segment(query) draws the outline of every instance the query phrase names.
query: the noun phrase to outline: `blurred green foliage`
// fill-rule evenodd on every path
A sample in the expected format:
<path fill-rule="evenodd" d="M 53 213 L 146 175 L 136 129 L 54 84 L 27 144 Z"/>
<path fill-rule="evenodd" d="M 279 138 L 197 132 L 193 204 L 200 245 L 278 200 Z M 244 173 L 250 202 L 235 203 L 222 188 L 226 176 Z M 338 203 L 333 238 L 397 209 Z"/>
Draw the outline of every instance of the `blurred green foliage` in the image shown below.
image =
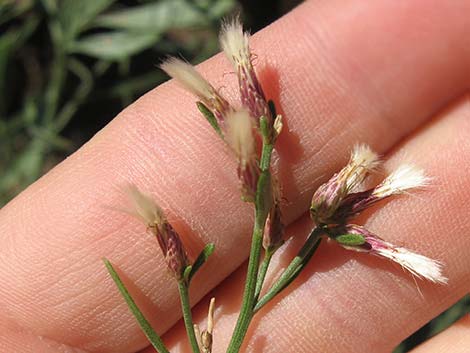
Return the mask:
<path fill-rule="evenodd" d="M 146 91 L 162 82 L 166 77 L 155 67 L 162 57 L 169 54 L 181 55 L 194 62 L 202 61 L 217 50 L 217 32 L 221 18 L 235 9 L 235 2 L 231 0 L 169 0 L 147 1 L 85 0 L 3 0 L 0 4 L 0 171 L 0 206 L 10 199 L 84 142 L 116 113 Z M 106 115 L 104 120 L 92 122 L 87 116 L 95 116 Z"/>
<path fill-rule="evenodd" d="M 221 17 L 243 8 L 243 13 L 253 30 L 258 30 L 271 22 L 297 4 L 300 0 L 242 0 L 238 2 L 234 0 L 0 0 L 0 207 L 61 160 L 80 146 L 134 99 L 161 83 L 166 77 L 156 67 L 161 58 L 167 55 L 181 55 L 192 62 L 200 62 L 217 51 L 217 34 Z M 470 297 L 466 296 L 451 308 L 427 324 L 397 347 L 394 353 L 403 353 L 447 327 L 470 310 Z"/>

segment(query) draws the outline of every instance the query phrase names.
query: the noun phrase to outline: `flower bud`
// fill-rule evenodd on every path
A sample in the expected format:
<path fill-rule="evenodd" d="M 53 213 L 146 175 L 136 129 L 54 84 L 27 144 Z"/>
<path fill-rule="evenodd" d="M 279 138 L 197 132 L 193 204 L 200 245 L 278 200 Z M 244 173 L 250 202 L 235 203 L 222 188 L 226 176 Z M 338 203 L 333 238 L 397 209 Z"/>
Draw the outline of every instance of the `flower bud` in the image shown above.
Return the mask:
<path fill-rule="evenodd" d="M 156 228 L 155 234 L 158 240 L 163 253 L 164 253 L 165 257 L 168 267 L 177 280 L 182 280 L 183 278 L 184 271 L 189 264 L 188 258 L 180 237 L 171 225 L 167 222 L 162 225 L 161 230 Z"/>
<path fill-rule="evenodd" d="M 179 236 L 167 220 L 162 210 L 153 200 L 150 196 L 142 193 L 134 186 L 127 187 L 127 194 L 133 205 L 133 210 L 130 212 L 145 223 L 151 233 L 156 237 L 166 260 L 168 267 L 177 280 L 182 280 L 185 268 L 189 265 L 189 261 L 186 252 Z"/>
<path fill-rule="evenodd" d="M 386 258 L 398 264 L 419 278 L 428 280 L 435 283 L 445 284 L 448 280 L 442 273 L 442 263 L 424 256 L 410 251 L 403 247 L 398 247 L 381 239 L 363 227 L 349 224 L 349 225 L 329 229 L 328 233 L 331 238 L 335 240 L 343 247 L 347 249 L 362 252 L 367 252 L 377 256 Z"/>
<path fill-rule="evenodd" d="M 280 247 L 284 242 L 283 238 L 284 232 L 284 225 L 282 221 L 282 217 L 280 205 L 280 193 L 279 188 L 277 182 L 273 182 L 272 189 L 273 189 L 272 193 L 273 203 L 267 218 L 265 231 L 263 237 L 263 246 L 265 250 L 270 251 L 274 251 Z"/>
<path fill-rule="evenodd" d="M 331 222 L 335 223 L 335 215 L 338 209 L 345 198 L 358 187 L 362 184 L 364 180 L 371 171 L 376 168 L 379 162 L 377 154 L 372 151 L 367 145 L 356 145 L 353 150 L 349 162 L 341 171 L 337 173 L 327 182 L 319 187 L 313 196 L 310 210 L 313 220 L 318 224 L 326 224 Z"/>
<path fill-rule="evenodd" d="M 280 247 L 283 243 L 284 224 L 282 223 L 281 214 L 280 208 L 278 203 L 275 203 L 272 207 L 267 219 L 267 224 L 263 238 L 263 245 L 264 249 L 269 251 L 273 251 Z"/>
<path fill-rule="evenodd" d="M 226 22 L 223 26 L 220 38 L 221 47 L 234 67 L 238 76 L 239 88 L 242 103 L 245 108 L 249 110 L 250 114 L 255 120 L 257 125 L 260 117 L 265 116 L 268 120 L 269 126 L 273 125 L 274 118 L 271 114 L 267 101 L 252 64 L 249 43 L 250 34 L 244 32 L 241 24 L 237 18 L 230 22 Z"/>
<path fill-rule="evenodd" d="M 241 110 L 230 113 L 227 118 L 227 142 L 235 154 L 238 160 L 238 165 L 237 169 L 239 178 L 241 183 L 242 195 L 245 201 L 253 202 L 256 194 L 257 183 L 260 173 L 259 164 L 256 150 L 252 119 L 251 119 L 247 111 Z"/>

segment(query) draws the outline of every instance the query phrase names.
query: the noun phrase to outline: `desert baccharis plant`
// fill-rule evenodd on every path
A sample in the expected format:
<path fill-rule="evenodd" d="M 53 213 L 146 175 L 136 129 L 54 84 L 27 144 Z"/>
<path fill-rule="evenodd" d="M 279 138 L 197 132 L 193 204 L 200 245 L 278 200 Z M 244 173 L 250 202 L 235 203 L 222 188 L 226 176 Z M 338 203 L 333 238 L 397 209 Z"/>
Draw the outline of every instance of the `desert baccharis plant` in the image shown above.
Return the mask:
<path fill-rule="evenodd" d="M 226 99 L 189 64 L 179 59 L 170 58 L 161 65 L 162 69 L 198 98 L 197 107 L 226 145 L 236 159 L 242 199 L 253 206 L 255 217 L 244 292 L 239 315 L 227 352 L 232 353 L 239 352 L 251 321 L 256 313 L 291 283 L 305 267 L 316 251 L 322 239 L 326 238 L 347 249 L 371 254 L 394 261 L 415 276 L 436 283 L 446 284 L 447 280 L 442 271 L 443 265 L 437 261 L 385 241 L 362 226 L 353 223 L 354 218 L 363 211 L 376 203 L 392 196 L 406 193 L 410 190 L 427 186 L 430 180 L 423 171 L 409 164 L 400 166 L 373 188 L 365 189 L 365 182 L 369 175 L 378 169 L 383 161 L 368 146 L 361 144 L 353 146 L 348 164 L 317 189 L 312 198 L 310 213 L 314 226 L 300 250 L 269 288 L 264 288 L 265 277 L 273 254 L 282 249 L 284 234 L 281 206 L 281 186 L 272 173 L 271 158 L 278 137 L 282 132 L 282 117 L 277 114 L 274 103 L 267 98 L 254 69 L 249 43 L 250 37 L 237 19 L 224 23 L 220 37 L 221 47 L 232 64 L 238 78 L 241 107 L 235 107 Z M 213 244 L 208 244 L 193 262 L 189 259 L 179 235 L 167 220 L 163 210 L 153 201 L 152 197 L 131 186 L 126 190 L 133 207 L 132 213 L 142 221 L 152 235 L 157 239 L 171 273 L 178 284 L 184 321 L 192 350 L 196 353 L 212 352 L 214 300 L 211 300 L 207 328 L 202 331 L 193 323 L 188 294 L 192 278 L 214 250 Z M 123 283 L 109 261 L 105 260 L 106 266 L 143 330 L 154 347 L 161 353 L 169 352 L 162 341 L 139 310 Z"/>

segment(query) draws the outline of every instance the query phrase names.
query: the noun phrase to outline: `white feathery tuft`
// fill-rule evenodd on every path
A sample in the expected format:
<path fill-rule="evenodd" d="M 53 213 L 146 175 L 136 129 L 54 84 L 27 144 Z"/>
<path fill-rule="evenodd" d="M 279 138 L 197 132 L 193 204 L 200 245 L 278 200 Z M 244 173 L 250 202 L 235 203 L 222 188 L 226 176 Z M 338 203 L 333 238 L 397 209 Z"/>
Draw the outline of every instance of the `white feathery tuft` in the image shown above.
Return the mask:
<path fill-rule="evenodd" d="M 400 265 L 419 278 L 428 280 L 434 283 L 446 284 L 449 280 L 442 274 L 443 264 L 436 260 L 431 259 L 427 257 L 410 251 L 405 248 L 389 246 L 377 249 L 376 248 L 376 253 L 393 261 Z"/>
<path fill-rule="evenodd" d="M 160 68 L 182 85 L 182 86 L 201 99 L 207 101 L 214 97 L 215 93 L 215 90 L 192 65 L 180 59 L 172 57 L 168 59 L 160 65 Z"/>
<path fill-rule="evenodd" d="M 244 62 L 249 61 L 250 57 L 249 48 L 249 39 L 250 35 L 246 32 L 243 31 L 243 27 L 238 18 L 236 18 L 231 21 L 225 22 L 222 27 L 221 33 L 219 39 L 221 46 L 226 55 L 233 65 L 237 66 L 236 65 Z"/>
<path fill-rule="evenodd" d="M 428 186 L 430 182 L 430 178 L 426 176 L 422 170 L 412 165 L 405 164 L 399 167 L 386 178 L 385 178 L 383 182 L 376 187 L 373 193 L 375 196 L 382 197 L 386 197 L 392 195 L 401 194 L 411 189 Z"/>
<path fill-rule="evenodd" d="M 164 214 L 162 210 L 154 201 L 151 196 L 143 193 L 134 185 L 130 185 L 125 188 L 125 191 L 129 199 L 132 203 L 132 208 L 129 213 L 143 221 L 148 227 L 158 226 L 162 224 L 165 219 Z"/>
<path fill-rule="evenodd" d="M 341 178 L 345 178 L 346 182 L 346 189 L 348 193 L 353 191 L 361 185 L 368 173 L 374 170 L 379 166 L 380 162 L 378 155 L 368 146 L 364 144 L 359 144 L 354 146 L 347 166 L 340 172 Z"/>
<path fill-rule="evenodd" d="M 255 142 L 253 134 L 253 120 L 246 110 L 239 110 L 230 113 L 227 117 L 227 140 L 230 146 L 239 159 L 243 166 L 247 164 L 255 155 Z"/>
<path fill-rule="evenodd" d="M 355 145 L 351 154 L 350 163 L 369 171 L 374 170 L 380 164 L 378 154 L 373 151 L 368 145 L 362 144 Z"/>

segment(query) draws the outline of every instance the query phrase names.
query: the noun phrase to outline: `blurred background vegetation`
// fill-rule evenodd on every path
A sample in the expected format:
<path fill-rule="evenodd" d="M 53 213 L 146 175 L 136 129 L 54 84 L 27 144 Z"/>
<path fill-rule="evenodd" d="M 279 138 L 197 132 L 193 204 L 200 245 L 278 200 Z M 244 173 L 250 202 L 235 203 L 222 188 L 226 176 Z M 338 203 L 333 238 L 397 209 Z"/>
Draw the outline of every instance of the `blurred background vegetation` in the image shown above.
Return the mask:
<path fill-rule="evenodd" d="M 260 0 L 256 1 L 216 0 L 0 0 L 0 207 L 89 139 L 121 110 L 143 94 L 165 80 L 165 75 L 155 67 L 165 55 L 180 55 L 195 64 L 218 52 L 217 35 L 221 17 L 242 12 L 245 24 L 253 31 L 257 31 L 278 18 L 298 4 L 301 0 Z M 446 327 L 470 310 L 470 298 L 467 296 L 401 344 L 396 353 L 405 352 Z"/>

